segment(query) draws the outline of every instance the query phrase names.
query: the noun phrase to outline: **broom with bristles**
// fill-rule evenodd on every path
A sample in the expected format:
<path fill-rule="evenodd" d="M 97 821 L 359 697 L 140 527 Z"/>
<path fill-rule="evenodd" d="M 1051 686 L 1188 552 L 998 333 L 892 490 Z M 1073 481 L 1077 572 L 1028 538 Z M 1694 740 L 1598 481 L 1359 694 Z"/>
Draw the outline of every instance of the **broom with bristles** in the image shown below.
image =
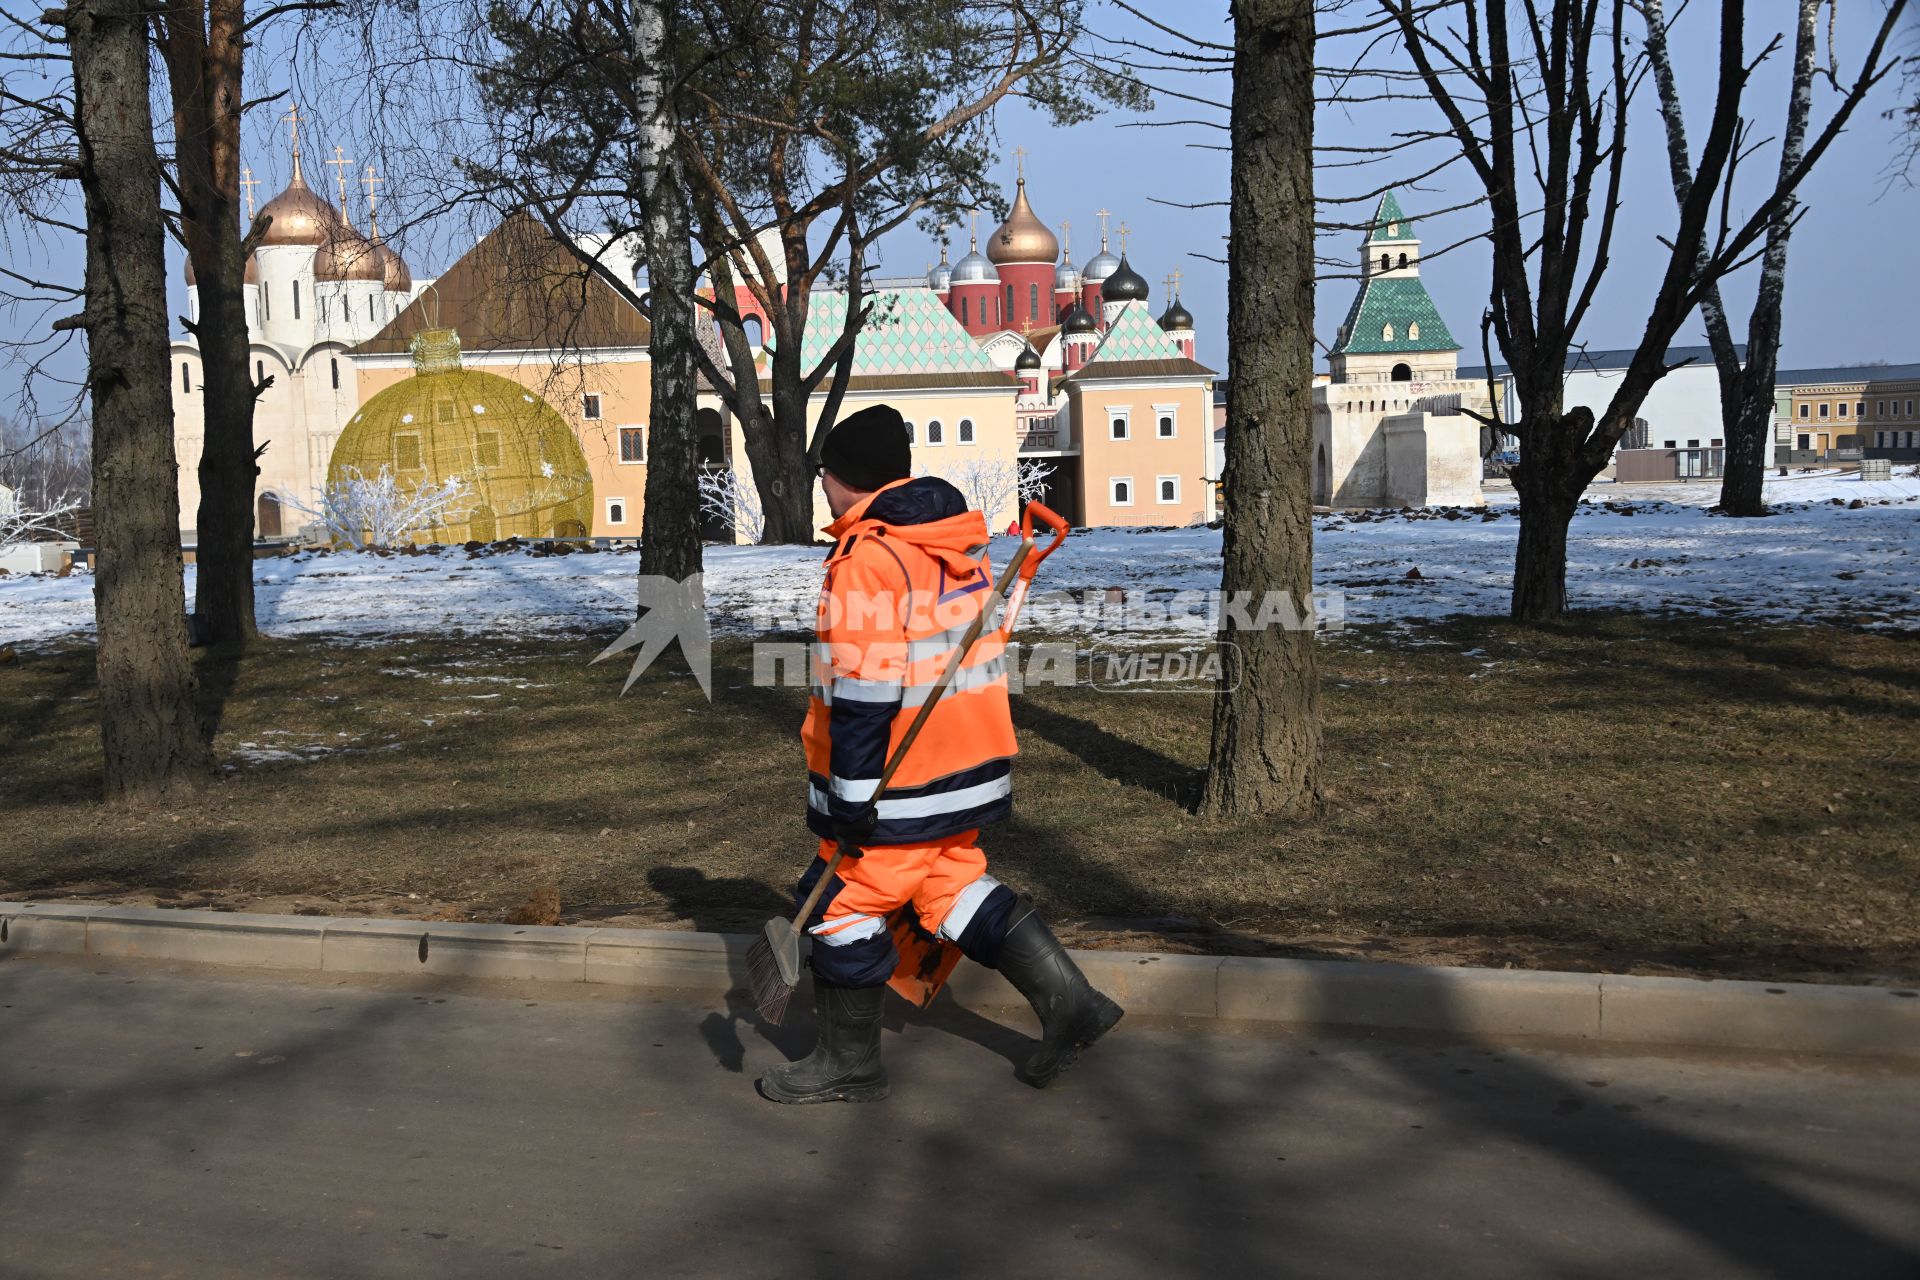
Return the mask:
<path fill-rule="evenodd" d="M 769 920 L 747 954 L 748 973 L 752 996 L 759 1011 L 770 1023 L 781 1024 L 800 976 L 799 945 L 805 926 L 841 862 L 853 849 L 853 842 L 847 834 L 836 834 L 836 848 L 813 888 L 792 919 L 777 917 Z M 1018 574 L 1035 545 L 1031 533 L 1025 533 L 977 617 L 971 623 L 938 680 L 886 764 L 868 808 L 858 820 L 842 828 L 861 829 L 875 816 L 880 800 L 928 718 L 992 616 L 998 612 Z"/>

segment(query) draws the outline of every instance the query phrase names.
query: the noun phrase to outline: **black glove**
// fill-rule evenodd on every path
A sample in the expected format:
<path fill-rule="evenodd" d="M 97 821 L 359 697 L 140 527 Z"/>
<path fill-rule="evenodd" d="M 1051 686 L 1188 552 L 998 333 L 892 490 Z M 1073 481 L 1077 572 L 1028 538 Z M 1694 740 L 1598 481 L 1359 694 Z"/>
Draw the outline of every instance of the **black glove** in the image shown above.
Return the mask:
<path fill-rule="evenodd" d="M 862 845 L 871 838 L 878 825 L 877 806 L 870 805 L 857 817 L 850 820 L 833 820 L 832 829 L 835 839 L 846 847 L 845 856 L 857 858 L 862 854 Z"/>

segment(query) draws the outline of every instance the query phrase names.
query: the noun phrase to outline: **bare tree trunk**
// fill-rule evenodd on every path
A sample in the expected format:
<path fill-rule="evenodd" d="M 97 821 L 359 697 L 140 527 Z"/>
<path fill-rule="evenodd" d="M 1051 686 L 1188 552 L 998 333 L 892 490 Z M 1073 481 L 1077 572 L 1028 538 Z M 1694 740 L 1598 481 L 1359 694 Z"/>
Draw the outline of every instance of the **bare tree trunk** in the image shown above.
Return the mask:
<path fill-rule="evenodd" d="M 1230 362 L 1227 423 L 1223 591 L 1230 602 L 1237 593 L 1286 593 L 1304 618 L 1312 586 L 1311 510 L 1313 253 L 1312 84 L 1315 36 L 1313 0 L 1236 0 L 1235 22 L 1228 317 Z M 1318 806 L 1321 746 L 1315 637 L 1311 629 L 1244 629 L 1222 610 L 1223 684 L 1215 699 L 1210 767 L 1202 809 L 1213 816 L 1306 814 Z"/>
<path fill-rule="evenodd" d="M 639 126 L 640 200 L 648 265 L 651 375 L 647 468 L 639 573 L 681 580 L 702 571 L 698 502 L 694 306 L 695 273 L 692 259 L 686 181 L 680 153 L 675 109 L 671 0 L 636 0 L 631 21 Z"/>
<path fill-rule="evenodd" d="M 1731 516 L 1767 515 L 1762 492 L 1772 425 L 1788 245 L 1798 201 L 1790 193 L 1768 225 L 1759 284 L 1749 323 L 1745 368 L 1735 345 L 1716 281 L 1701 294 L 1701 311 L 1719 376 L 1722 421 L 1727 450 L 1719 509 Z M 1670 172 L 1677 202 L 1684 208 L 1694 185 L 1682 110 L 1671 58 L 1663 0 L 1638 0 L 1648 31 L 1647 45 L 1667 134 Z M 1798 0 L 1795 58 L 1777 182 L 1787 186 L 1805 156 L 1815 62 L 1818 13 L 1830 0 Z M 1704 243 L 1699 257 L 1703 272 L 1708 255 Z"/>
<path fill-rule="evenodd" d="M 74 78 L 87 249 L 84 324 L 87 334 L 95 436 L 93 474 L 98 562 L 96 576 L 97 664 L 107 797 L 140 804 L 200 784 L 209 774 L 209 755 L 195 707 L 196 683 L 188 652 L 177 523 L 178 497 L 172 423 L 158 160 L 151 112 L 146 10 L 137 0 L 84 0 L 65 11 Z"/>
<path fill-rule="evenodd" d="M 177 177 L 182 201 L 182 228 L 200 302 L 198 318 L 188 326 L 197 339 L 202 360 L 204 445 L 199 467 L 200 501 L 196 517 L 196 614 L 211 644 L 243 644 L 256 634 L 252 577 L 256 479 L 253 421 L 256 390 L 251 375 L 243 288 L 246 250 L 238 222 L 244 7 L 242 0 L 180 0 L 162 12 L 159 22 L 175 120 Z"/>

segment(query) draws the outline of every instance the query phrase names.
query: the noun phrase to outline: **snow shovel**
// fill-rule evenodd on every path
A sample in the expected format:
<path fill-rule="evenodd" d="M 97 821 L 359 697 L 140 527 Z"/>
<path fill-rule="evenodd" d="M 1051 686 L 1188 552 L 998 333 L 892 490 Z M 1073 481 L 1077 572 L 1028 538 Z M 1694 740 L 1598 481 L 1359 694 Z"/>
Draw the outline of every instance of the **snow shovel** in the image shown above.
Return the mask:
<path fill-rule="evenodd" d="M 963 956 L 957 945 L 925 932 L 910 904 L 894 912 L 888 922 L 899 960 L 888 983 L 897 994 L 918 1008 L 928 1008 Z M 1063 518 L 1036 500 L 1028 504 L 1021 521 L 1021 537 L 1031 543 L 1036 519 L 1053 530 L 1053 540 L 1026 559 L 1009 596 L 1004 629 L 1010 636 L 1040 563 L 1067 538 L 1069 525 Z"/>
<path fill-rule="evenodd" d="M 764 1018 L 777 1025 L 782 1022 L 800 974 L 799 942 L 810 917 L 841 862 L 848 856 L 861 856 L 845 834 L 836 836 L 836 849 L 812 889 L 791 920 L 778 917 L 769 920 L 747 954 L 749 984 L 755 1004 Z M 1002 572 L 987 601 L 968 628 L 929 695 L 888 760 L 865 813 L 850 826 L 858 828 L 874 817 L 887 787 L 990 618 L 999 610 L 1035 545 L 1030 533 L 1023 532 L 1022 540 Z"/>

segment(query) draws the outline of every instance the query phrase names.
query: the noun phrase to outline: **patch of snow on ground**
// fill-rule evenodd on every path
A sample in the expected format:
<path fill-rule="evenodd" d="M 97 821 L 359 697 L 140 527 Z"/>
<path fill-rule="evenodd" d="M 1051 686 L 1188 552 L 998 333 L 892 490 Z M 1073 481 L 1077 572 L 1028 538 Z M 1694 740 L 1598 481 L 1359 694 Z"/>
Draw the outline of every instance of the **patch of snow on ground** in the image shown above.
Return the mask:
<path fill-rule="evenodd" d="M 1768 498 L 1780 511 L 1769 519 L 1735 520 L 1708 514 L 1717 485 L 1596 486 L 1570 531 L 1569 588 L 1575 607 L 1667 610 L 1781 621 L 1842 619 L 1875 627 L 1920 628 L 1920 476 L 1866 485 L 1853 473 L 1769 480 Z M 277 637 L 324 636 L 371 641 L 398 635 L 586 633 L 611 638 L 631 619 L 637 558 L 612 551 L 555 556 L 508 552 L 474 558 L 457 548 L 418 555 L 310 554 L 257 562 L 257 610 L 262 630 Z M 1456 614 L 1502 614 L 1508 608 L 1517 517 L 1496 501 L 1485 510 L 1341 513 L 1315 518 L 1316 589 L 1337 594 L 1347 624 L 1412 621 Z M 1212 592 L 1219 583 L 1221 538 L 1217 529 L 1181 528 L 1150 531 L 1104 529 L 1077 533 L 1043 566 L 1022 628 L 1116 639 L 1210 634 L 1216 626 L 1208 611 L 1180 593 Z M 820 547 L 709 547 L 705 551 L 707 604 L 717 635 L 748 636 L 810 627 L 824 553 Z M 92 577 L 83 570 L 63 579 L 48 575 L 0 577 L 0 643 L 39 646 L 92 633 Z M 1011 539 L 995 538 L 995 558 L 1007 555 Z"/>

